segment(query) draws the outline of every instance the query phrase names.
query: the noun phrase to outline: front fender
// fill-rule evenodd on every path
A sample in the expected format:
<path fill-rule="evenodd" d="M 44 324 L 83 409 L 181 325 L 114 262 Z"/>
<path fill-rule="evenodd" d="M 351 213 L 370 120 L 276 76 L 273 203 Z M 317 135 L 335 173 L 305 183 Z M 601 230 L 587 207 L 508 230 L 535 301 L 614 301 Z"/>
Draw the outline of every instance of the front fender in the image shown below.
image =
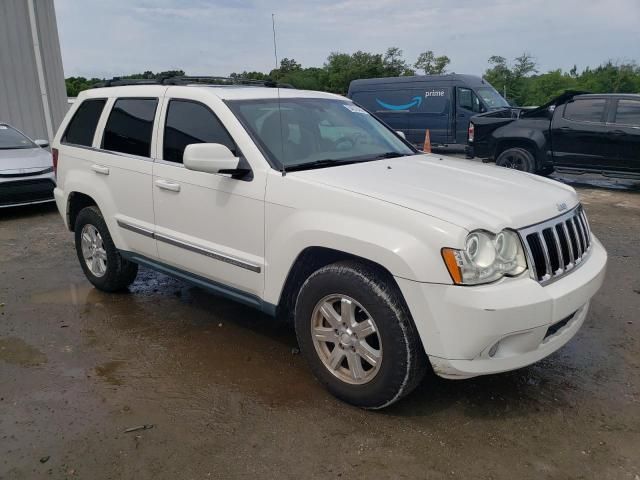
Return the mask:
<path fill-rule="evenodd" d="M 370 205 L 375 212 L 375 219 L 353 215 L 348 212 L 341 213 L 318 210 L 298 210 L 276 205 L 267 205 L 265 301 L 277 304 L 283 287 L 290 271 L 300 254 L 309 247 L 324 247 L 367 259 L 382 266 L 394 276 L 418 281 L 450 284 L 451 280 L 440 254 L 440 249 L 445 246 L 456 246 L 464 242 L 465 230 L 406 209 L 394 207 L 395 212 L 386 214 L 385 210 L 392 210 L 388 205 Z"/>

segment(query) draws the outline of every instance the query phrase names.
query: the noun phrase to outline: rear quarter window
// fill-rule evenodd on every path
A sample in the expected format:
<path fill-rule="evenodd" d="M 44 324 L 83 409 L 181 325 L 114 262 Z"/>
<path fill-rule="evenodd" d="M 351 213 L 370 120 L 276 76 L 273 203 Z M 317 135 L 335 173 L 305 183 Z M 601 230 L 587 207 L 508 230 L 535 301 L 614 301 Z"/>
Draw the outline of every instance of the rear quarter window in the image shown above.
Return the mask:
<path fill-rule="evenodd" d="M 640 126 L 640 101 L 634 100 L 620 99 L 618 102 L 616 111 L 615 122 L 617 124 Z"/>
<path fill-rule="evenodd" d="M 97 125 L 105 105 L 107 99 L 89 99 L 83 101 L 76 111 L 69 123 L 65 132 L 61 140 L 64 143 L 85 146 L 91 146 Z"/>

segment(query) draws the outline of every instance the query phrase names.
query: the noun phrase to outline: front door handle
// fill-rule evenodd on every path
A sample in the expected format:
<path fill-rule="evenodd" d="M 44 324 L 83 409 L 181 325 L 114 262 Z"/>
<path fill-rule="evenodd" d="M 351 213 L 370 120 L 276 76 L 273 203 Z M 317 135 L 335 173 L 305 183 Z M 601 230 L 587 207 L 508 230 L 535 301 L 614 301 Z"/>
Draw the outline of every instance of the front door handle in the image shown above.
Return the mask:
<path fill-rule="evenodd" d="M 96 173 L 104 175 L 109 175 L 110 172 L 108 167 L 101 165 L 95 164 L 91 166 L 91 169 Z"/>
<path fill-rule="evenodd" d="M 161 189 L 175 192 L 179 192 L 180 190 L 180 184 L 171 182 L 164 180 L 156 180 L 155 182 L 156 186 L 160 188 Z"/>
<path fill-rule="evenodd" d="M 622 136 L 626 135 L 626 132 L 622 130 L 614 130 L 610 132 L 611 135 L 618 136 Z"/>

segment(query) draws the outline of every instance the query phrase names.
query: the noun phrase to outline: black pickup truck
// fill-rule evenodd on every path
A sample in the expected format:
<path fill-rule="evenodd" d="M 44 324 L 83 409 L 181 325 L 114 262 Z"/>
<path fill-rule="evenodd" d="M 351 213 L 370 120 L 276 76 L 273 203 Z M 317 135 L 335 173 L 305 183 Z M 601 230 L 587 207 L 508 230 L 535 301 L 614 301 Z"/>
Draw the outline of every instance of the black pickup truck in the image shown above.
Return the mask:
<path fill-rule="evenodd" d="M 534 173 L 549 174 L 555 170 L 575 174 L 590 172 L 614 177 L 640 179 L 640 94 L 589 94 L 581 92 L 566 92 L 543 106 L 532 109 L 503 109 L 473 116 L 469 126 L 467 155 L 495 161 L 498 165 Z"/>

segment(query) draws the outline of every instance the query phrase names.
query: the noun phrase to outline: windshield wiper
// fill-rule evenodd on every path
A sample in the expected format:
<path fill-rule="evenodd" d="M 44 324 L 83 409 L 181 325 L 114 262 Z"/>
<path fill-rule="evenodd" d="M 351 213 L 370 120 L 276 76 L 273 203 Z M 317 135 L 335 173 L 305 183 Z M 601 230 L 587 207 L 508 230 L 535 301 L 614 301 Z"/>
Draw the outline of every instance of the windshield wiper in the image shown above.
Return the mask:
<path fill-rule="evenodd" d="M 396 158 L 401 157 L 408 156 L 408 154 L 405 154 L 397 152 L 387 152 L 380 154 L 373 157 L 367 158 L 366 161 L 384 159 Z"/>
<path fill-rule="evenodd" d="M 287 166 L 284 167 L 284 170 L 288 172 L 302 170 L 321 168 L 349 164 L 358 162 L 358 160 L 354 160 L 350 159 L 349 160 L 327 159 L 323 159 L 310 162 L 305 162 Z"/>
<path fill-rule="evenodd" d="M 372 157 L 349 159 L 325 159 L 291 165 L 284 168 L 284 170 L 288 172 L 292 171 L 312 169 L 328 167 L 358 163 L 367 162 L 376 160 L 393 158 L 406 156 L 407 155 L 397 152 L 386 152 Z"/>

